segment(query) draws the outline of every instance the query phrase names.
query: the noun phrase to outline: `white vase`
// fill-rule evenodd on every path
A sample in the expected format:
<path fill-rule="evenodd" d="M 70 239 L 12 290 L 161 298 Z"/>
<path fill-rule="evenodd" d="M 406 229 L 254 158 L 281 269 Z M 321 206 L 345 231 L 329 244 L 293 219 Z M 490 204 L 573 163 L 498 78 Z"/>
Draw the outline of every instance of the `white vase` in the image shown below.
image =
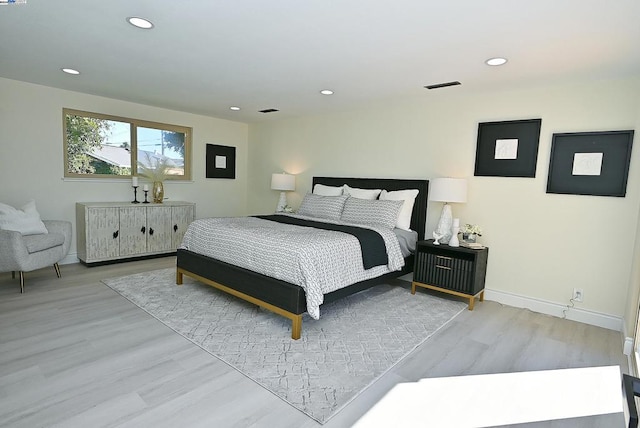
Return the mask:
<path fill-rule="evenodd" d="M 458 227 L 453 227 L 452 230 L 452 235 L 449 241 L 449 246 L 454 247 L 459 247 L 459 241 L 458 237 L 459 229 Z"/>

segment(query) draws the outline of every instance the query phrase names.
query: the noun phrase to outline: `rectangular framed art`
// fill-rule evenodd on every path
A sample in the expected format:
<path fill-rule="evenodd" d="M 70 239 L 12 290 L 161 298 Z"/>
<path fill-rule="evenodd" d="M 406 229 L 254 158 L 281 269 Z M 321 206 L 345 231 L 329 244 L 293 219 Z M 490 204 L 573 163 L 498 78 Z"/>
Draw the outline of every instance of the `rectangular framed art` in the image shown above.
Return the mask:
<path fill-rule="evenodd" d="M 622 131 L 585 132 L 575 133 L 561 133 L 553 134 L 547 188 L 546 193 L 625 197 L 634 130 L 624 130 Z"/>
<path fill-rule="evenodd" d="M 474 176 L 525 177 L 535 177 L 541 123 L 541 119 L 520 120 L 479 123 L 478 132 L 475 169 Z"/>
<path fill-rule="evenodd" d="M 236 148 L 234 147 L 211 144 L 206 144 L 206 178 L 218 178 L 235 179 Z"/>

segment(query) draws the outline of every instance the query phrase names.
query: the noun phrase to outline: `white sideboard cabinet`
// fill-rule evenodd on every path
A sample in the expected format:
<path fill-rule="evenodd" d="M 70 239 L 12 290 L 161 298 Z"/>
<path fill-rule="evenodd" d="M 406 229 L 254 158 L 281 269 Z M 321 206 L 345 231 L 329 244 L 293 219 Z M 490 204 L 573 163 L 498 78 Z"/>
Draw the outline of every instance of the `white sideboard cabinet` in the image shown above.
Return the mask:
<path fill-rule="evenodd" d="M 99 264 L 134 258 L 173 254 L 181 243 L 188 226 L 195 218 L 195 203 L 173 201 L 160 204 L 140 204 L 109 202 L 81 202 L 76 204 L 77 253 L 81 262 L 88 265 Z"/>

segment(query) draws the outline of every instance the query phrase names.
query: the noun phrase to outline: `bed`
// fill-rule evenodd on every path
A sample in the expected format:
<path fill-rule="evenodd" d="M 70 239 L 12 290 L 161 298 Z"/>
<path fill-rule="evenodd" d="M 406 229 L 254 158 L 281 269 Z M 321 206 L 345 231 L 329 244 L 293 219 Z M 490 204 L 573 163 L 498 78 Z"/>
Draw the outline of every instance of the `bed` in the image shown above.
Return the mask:
<path fill-rule="evenodd" d="M 183 275 L 186 275 L 211 286 L 290 319 L 292 323 L 291 332 L 292 339 L 299 339 L 301 335 L 302 316 L 307 310 L 307 300 L 304 289 L 296 284 L 272 277 L 184 248 L 179 248 L 177 254 L 176 284 L 183 284 Z M 411 213 L 410 228 L 417 233 L 418 239 L 424 239 L 428 184 L 428 180 L 322 177 L 313 177 L 314 188 L 317 184 L 333 187 L 341 186 L 345 184 L 353 188 L 366 189 L 384 189 L 391 192 L 400 190 L 415 189 L 419 190 Z M 385 273 L 379 276 L 360 281 L 323 295 L 323 303 L 328 303 L 385 282 L 389 279 L 404 275 L 413 271 L 413 254 L 409 254 L 404 257 L 404 266 L 399 270 Z"/>

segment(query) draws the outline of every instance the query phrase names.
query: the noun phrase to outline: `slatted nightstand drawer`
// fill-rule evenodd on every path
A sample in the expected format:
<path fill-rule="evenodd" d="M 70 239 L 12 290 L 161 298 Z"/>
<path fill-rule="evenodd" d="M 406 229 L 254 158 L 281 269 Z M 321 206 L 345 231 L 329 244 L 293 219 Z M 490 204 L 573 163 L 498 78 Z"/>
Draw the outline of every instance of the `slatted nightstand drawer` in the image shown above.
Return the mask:
<path fill-rule="evenodd" d="M 414 280 L 420 282 L 448 288 L 462 292 L 468 293 L 472 292 L 473 280 L 473 261 L 455 258 L 421 252 L 416 255 L 416 267 L 414 267 Z"/>

